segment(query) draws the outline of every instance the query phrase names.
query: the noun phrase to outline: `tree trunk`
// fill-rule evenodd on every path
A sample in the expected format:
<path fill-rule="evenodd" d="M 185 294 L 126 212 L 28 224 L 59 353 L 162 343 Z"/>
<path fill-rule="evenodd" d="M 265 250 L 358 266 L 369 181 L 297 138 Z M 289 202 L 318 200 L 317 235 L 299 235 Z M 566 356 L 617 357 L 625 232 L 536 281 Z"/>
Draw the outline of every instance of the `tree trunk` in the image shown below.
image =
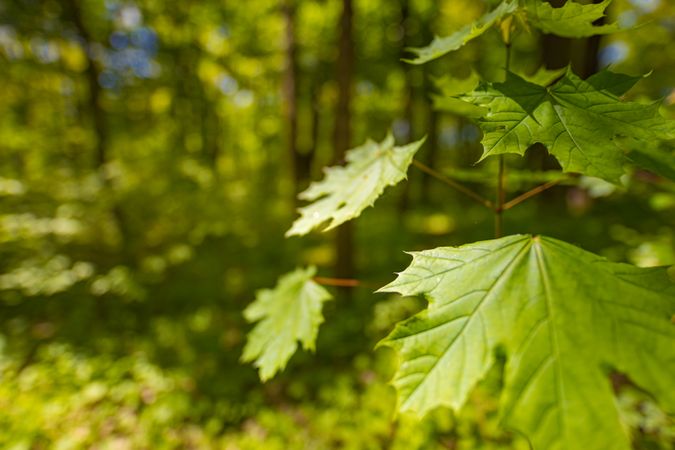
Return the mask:
<path fill-rule="evenodd" d="M 405 143 L 410 142 L 414 135 L 413 125 L 414 89 L 412 79 L 412 75 L 413 66 L 401 60 L 402 67 L 405 77 L 405 101 L 403 111 L 403 119 L 407 127 L 406 133 L 401 137 Z M 408 38 L 409 32 L 409 27 L 408 23 L 410 15 L 410 7 L 409 0 L 401 0 L 400 19 L 401 47 L 400 50 L 401 59 L 405 58 L 405 48 L 409 46 L 409 42 Z M 409 207 L 412 179 L 409 174 L 409 179 L 403 184 L 401 195 L 398 205 L 398 214 L 402 216 Z"/>
<path fill-rule="evenodd" d="M 94 132 L 96 136 L 96 142 L 94 160 L 94 167 L 98 172 L 104 186 L 112 193 L 112 186 L 110 180 L 105 172 L 105 164 L 109 161 L 108 149 L 109 141 L 106 114 L 101 104 L 101 100 L 103 92 L 99 83 L 101 71 L 89 50 L 91 44 L 97 42 L 95 37 L 90 32 L 86 25 L 81 5 L 78 0 L 68 0 L 67 4 L 69 16 L 77 32 L 84 42 L 87 63 L 87 68 L 85 73 L 88 87 L 88 107 L 90 111 Z M 127 254 L 127 240 L 129 236 L 125 216 L 120 206 L 113 197 L 111 211 L 117 229 L 121 238 L 123 253 Z"/>
<path fill-rule="evenodd" d="M 355 53 L 352 33 L 353 21 L 353 5 L 352 0 L 343 0 L 343 8 L 339 24 L 340 33 L 338 46 L 339 50 L 336 67 L 336 76 L 338 88 L 338 95 L 335 113 L 334 144 L 334 158 L 337 163 L 344 161 L 346 151 L 350 148 L 351 138 L 351 103 Z M 343 224 L 337 229 L 336 246 L 336 261 L 335 270 L 336 276 L 346 278 L 352 277 L 354 273 L 353 228 L 351 221 Z"/>
<path fill-rule="evenodd" d="M 593 36 L 583 39 L 574 39 L 566 38 L 545 34 L 542 38 L 543 61 L 546 68 L 551 69 L 556 69 L 565 67 L 570 63 L 576 73 L 585 78 L 598 71 L 598 54 L 600 43 L 602 36 Z M 565 0 L 547 0 L 555 7 L 560 7 L 565 4 Z M 595 22 L 596 25 L 601 25 L 606 21 L 604 17 Z M 592 0 L 596 4 L 601 3 L 602 0 Z"/>
<path fill-rule="evenodd" d="M 107 153 L 108 137 L 105 113 L 101 106 L 102 91 L 98 81 L 101 73 L 97 63 L 92 57 L 88 48 L 86 48 L 87 63 L 86 74 L 89 95 L 88 100 L 89 108 L 92 116 L 92 124 L 97 138 L 94 168 L 100 169 L 107 161 L 108 156 Z M 90 46 L 95 40 L 87 28 L 84 19 L 81 7 L 77 0 L 69 0 L 68 2 L 70 17 L 78 33 L 83 40 L 86 47 Z"/>
<path fill-rule="evenodd" d="M 298 179 L 303 183 L 302 187 L 304 188 L 311 178 L 312 163 L 316 154 L 319 143 L 320 121 L 321 117 L 320 112 L 320 101 L 321 81 L 318 76 L 313 76 L 309 94 L 310 120 L 310 128 L 309 133 L 310 140 L 307 151 L 298 155 L 298 164 L 296 165 L 298 172 Z"/>
<path fill-rule="evenodd" d="M 283 14 L 285 22 L 285 70 L 283 86 L 284 104 L 284 113 L 287 126 L 287 153 L 290 163 L 294 187 L 293 194 L 294 203 L 297 202 L 296 194 L 301 190 L 303 181 L 302 164 L 301 157 L 298 150 L 298 75 L 297 52 L 297 44 L 295 34 L 295 23 L 296 9 L 295 0 L 284 0 L 283 8 Z"/>
<path fill-rule="evenodd" d="M 435 168 L 438 152 L 438 136 L 439 114 L 434 108 L 431 99 L 428 97 L 426 102 L 428 110 L 428 136 L 426 145 L 427 149 L 426 156 L 426 163 L 430 168 Z M 430 175 L 424 173 L 422 177 L 421 194 L 421 201 L 429 205 L 431 199 L 430 190 L 432 179 Z"/>

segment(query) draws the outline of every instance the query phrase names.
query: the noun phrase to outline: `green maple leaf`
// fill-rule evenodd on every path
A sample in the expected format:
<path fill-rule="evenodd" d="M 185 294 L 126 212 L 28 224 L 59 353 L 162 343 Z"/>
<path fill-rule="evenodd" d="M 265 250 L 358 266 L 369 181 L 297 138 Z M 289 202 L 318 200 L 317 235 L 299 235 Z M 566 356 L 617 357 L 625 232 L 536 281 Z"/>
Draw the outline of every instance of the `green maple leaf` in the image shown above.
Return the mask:
<path fill-rule="evenodd" d="M 348 151 L 346 155 L 347 165 L 326 168 L 324 180 L 312 183 L 307 190 L 299 194 L 299 198 L 315 202 L 298 209 L 301 215 L 287 232 L 285 236 L 303 235 L 327 223 L 323 231 L 330 230 L 351 219 L 359 216 L 363 210 L 372 205 L 388 185 L 394 185 L 406 178 L 406 173 L 414 155 L 423 143 L 424 139 L 399 147 L 394 147 L 394 138 L 389 134 L 380 144 L 369 140 L 363 145 Z"/>
<path fill-rule="evenodd" d="M 544 66 L 541 66 L 538 70 L 531 74 L 525 73 L 516 73 L 520 76 L 527 81 L 541 86 L 547 86 L 551 84 L 556 81 L 566 73 L 567 69 L 565 67 L 557 69 L 548 69 Z"/>
<path fill-rule="evenodd" d="M 562 7 L 554 8 L 550 3 L 539 0 L 521 0 L 521 2 L 515 1 L 503 1 L 498 7 L 446 37 L 435 36 L 432 42 L 428 46 L 406 49 L 416 57 L 405 61 L 414 64 L 422 64 L 459 49 L 467 43 L 483 34 L 494 25 L 500 22 L 507 17 L 515 14 L 519 18 L 526 18 L 528 23 L 545 32 L 563 37 L 578 38 L 611 33 L 622 30 L 617 23 L 594 25 L 595 21 L 605 16 L 605 10 L 613 0 L 605 0 L 598 4 L 582 4 L 571 1 L 566 2 Z"/>
<path fill-rule="evenodd" d="M 569 38 L 579 38 L 616 32 L 622 30 L 617 23 L 599 25 L 593 25 L 595 21 L 605 16 L 605 10 L 613 0 L 605 0 L 598 4 L 582 4 L 571 1 L 567 1 L 562 7 L 554 8 L 549 2 L 538 0 L 523 0 L 522 5 L 526 12 L 529 22 L 543 32 Z"/>
<path fill-rule="evenodd" d="M 323 322 L 322 309 L 323 303 L 333 298 L 324 288 L 312 280 L 316 272 L 315 266 L 304 269 L 300 268 L 281 277 L 274 289 L 264 289 L 257 292 L 256 300 L 245 309 L 244 316 L 250 322 L 258 322 L 253 329 L 249 332 L 241 360 L 245 362 L 254 361 L 254 365 L 259 368 L 259 375 L 262 381 L 272 378 L 276 372 L 282 370 L 296 350 L 299 341 L 305 350 L 314 350 L 319 325 Z"/>
<path fill-rule="evenodd" d="M 619 96 L 640 78 L 615 73 L 605 70 L 583 81 L 569 70 L 566 74 L 551 87 L 544 87 L 527 81 L 512 73 L 508 73 L 505 83 L 483 83 L 474 91 L 459 98 L 489 111 L 477 121 L 484 134 L 482 141 L 484 152 L 481 159 L 493 154 L 514 153 L 522 155 L 533 143 L 542 143 L 555 156 L 565 172 L 577 172 L 616 182 L 623 173 L 623 165 L 626 159 L 624 148 L 626 142 L 637 145 L 657 140 L 675 138 L 675 121 L 668 120 L 659 114 L 659 102 L 648 104 L 621 101 Z"/>
<path fill-rule="evenodd" d="M 440 92 L 437 94 L 432 94 L 433 105 L 436 110 L 443 111 L 467 117 L 477 118 L 486 115 L 487 109 L 476 106 L 461 100 L 459 97 L 476 89 L 480 83 L 480 77 L 475 71 L 471 71 L 470 75 L 465 78 L 458 78 L 447 75 L 433 78 L 434 87 Z M 536 72 L 529 74 L 519 74 L 522 78 L 532 83 L 539 85 L 546 86 L 551 84 L 562 76 L 568 70 L 565 68 L 549 70 L 542 66 Z"/>
<path fill-rule="evenodd" d="M 456 50 L 460 48 L 470 41 L 478 37 L 484 33 L 500 20 L 516 11 L 518 7 L 517 2 L 504 1 L 498 7 L 482 16 L 471 24 L 466 25 L 450 35 L 445 37 L 440 37 L 436 36 L 430 45 L 418 48 L 408 48 L 406 50 L 416 55 L 414 59 L 407 59 L 404 61 L 414 64 L 422 64 Z"/>
<path fill-rule="evenodd" d="M 537 450 L 617 450 L 630 448 L 628 437 L 622 428 L 607 371 L 611 367 L 626 374 L 638 385 L 655 396 L 668 410 L 675 410 L 675 328 L 671 321 L 675 308 L 675 283 L 664 268 L 643 268 L 611 262 L 566 243 L 550 238 L 519 235 L 453 248 L 443 248 L 413 253 L 412 264 L 382 291 L 411 295 L 425 294 L 429 301 L 428 309 L 399 324 L 382 343 L 399 351 L 400 364 L 393 381 L 399 395 L 399 410 L 423 414 L 443 404 L 457 410 L 464 404 L 468 394 L 494 363 L 493 352 L 498 347 L 504 348 L 507 356 L 500 416 L 506 425 L 525 434 Z"/>

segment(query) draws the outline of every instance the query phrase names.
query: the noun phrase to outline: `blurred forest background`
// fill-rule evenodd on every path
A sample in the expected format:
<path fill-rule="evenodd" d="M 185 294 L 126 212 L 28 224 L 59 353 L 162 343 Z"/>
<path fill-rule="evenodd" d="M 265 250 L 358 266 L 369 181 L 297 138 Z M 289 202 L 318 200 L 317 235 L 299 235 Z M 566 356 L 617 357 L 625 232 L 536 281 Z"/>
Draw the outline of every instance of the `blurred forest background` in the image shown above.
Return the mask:
<path fill-rule="evenodd" d="M 405 416 L 393 421 L 392 353 L 372 348 L 397 322 L 423 306 L 423 300 L 372 293 L 410 260 L 402 251 L 465 243 L 493 237 L 491 214 L 411 167 L 408 182 L 389 190 L 373 209 L 336 232 L 289 239 L 282 238 L 295 216 L 295 194 L 321 175 L 321 167 L 341 161 L 345 150 L 371 137 L 380 141 L 391 128 L 399 143 L 429 135 L 419 160 L 491 197 L 494 187 L 495 161 L 474 164 L 480 154 L 480 132 L 465 119 L 433 108 L 434 77 L 467 77 L 473 68 L 491 80 L 503 76 L 504 51 L 497 32 L 491 32 L 451 56 L 421 67 L 401 63 L 405 47 L 423 45 L 475 19 L 495 2 L 470 0 L 128 0 L 1 0 L 0 9 L 0 447 L 6 449 L 311 449 L 526 449 L 525 441 L 500 429 L 496 412 L 500 371 L 495 369 L 458 416 L 441 409 L 420 422 Z M 636 171 L 619 188 L 591 178 L 574 178 L 506 214 L 505 232 L 545 233 L 614 259 L 645 266 L 675 264 L 675 185 L 651 173 Z M 601 38 L 571 40 L 521 31 L 515 38 L 511 65 L 522 73 L 570 65 L 584 77 L 607 65 L 630 74 L 650 74 L 628 94 L 633 100 L 664 99 L 664 113 L 675 118 L 675 3 L 671 0 L 617 0 L 609 7 L 609 18 L 632 30 Z M 303 264 L 316 264 L 321 275 L 359 278 L 365 286 L 343 291 L 327 305 L 316 354 L 297 353 L 284 373 L 262 385 L 253 367 L 238 362 L 248 328 L 241 313 L 260 287 L 272 287 L 279 275 Z M 641 393 L 626 387 L 618 396 L 625 420 L 636 437 L 636 448 L 669 449 L 675 440 L 673 422 Z M 526 158 L 508 158 L 508 194 L 514 195 L 556 175 L 557 164 L 541 149 L 532 149 Z"/>

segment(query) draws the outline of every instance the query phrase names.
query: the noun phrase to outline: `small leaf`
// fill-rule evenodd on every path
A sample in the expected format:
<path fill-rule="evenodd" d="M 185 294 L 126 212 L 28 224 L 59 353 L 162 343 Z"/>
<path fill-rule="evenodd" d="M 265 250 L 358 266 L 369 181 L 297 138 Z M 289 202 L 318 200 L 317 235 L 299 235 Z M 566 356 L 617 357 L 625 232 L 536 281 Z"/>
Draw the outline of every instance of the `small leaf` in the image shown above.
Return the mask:
<path fill-rule="evenodd" d="M 327 224 L 323 231 L 329 230 L 351 219 L 359 216 L 363 210 L 372 205 L 387 186 L 395 185 L 406 177 L 406 173 L 414 155 L 423 143 L 425 139 L 400 147 L 394 147 L 394 136 L 388 135 L 383 142 L 377 143 L 370 140 L 363 145 L 348 151 L 346 155 L 347 165 L 326 168 L 324 180 L 312 183 L 308 189 L 298 195 L 301 199 L 315 202 L 299 209 L 301 216 L 293 224 L 285 236 L 304 235 L 315 229 Z"/>
<path fill-rule="evenodd" d="M 669 278 L 666 268 L 643 268 L 611 262 L 566 243 L 550 238 L 518 235 L 454 248 L 449 247 L 413 253 L 413 262 L 396 280 L 380 290 L 408 296 L 423 294 L 430 300 L 427 309 L 398 325 L 381 344 L 399 350 L 400 364 L 393 381 L 398 393 L 399 409 L 422 415 L 436 407 L 445 405 L 457 410 L 462 407 L 471 391 L 493 365 L 495 349 L 504 348 L 507 357 L 500 413 L 506 425 L 525 434 L 536 450 L 587 450 L 630 450 L 629 440 L 622 427 L 607 370 L 611 367 L 629 376 L 634 383 L 655 396 L 668 411 L 675 411 L 675 328 L 671 322 L 675 307 L 675 283 Z"/>
<path fill-rule="evenodd" d="M 447 37 L 438 37 L 437 35 L 429 46 L 418 48 L 409 48 L 406 50 L 416 55 L 415 59 L 407 59 L 404 61 L 414 64 L 422 64 L 442 56 L 450 52 L 460 48 L 470 41 L 481 35 L 500 20 L 506 16 L 515 12 L 518 7 L 518 2 L 504 1 L 494 10 L 482 16 L 473 23 L 466 25 Z"/>
<path fill-rule="evenodd" d="M 617 23 L 598 25 L 594 25 L 595 21 L 605 16 L 605 10 L 613 0 L 605 0 L 597 4 L 582 4 L 572 1 L 568 1 L 561 7 L 556 8 L 546 1 L 536 0 L 523 0 L 522 5 L 526 12 L 530 23 L 545 33 L 571 38 L 579 38 L 616 32 L 622 30 Z"/>
<path fill-rule="evenodd" d="M 319 326 L 323 321 L 322 310 L 323 303 L 333 297 L 321 286 L 312 280 L 317 268 L 312 266 L 305 269 L 300 268 L 281 277 L 274 289 L 264 289 L 257 292 L 256 300 L 245 309 L 244 315 L 248 322 L 258 322 L 249 333 L 241 360 L 245 362 L 254 361 L 254 365 L 259 368 L 259 375 L 262 381 L 272 378 L 276 372 L 284 369 L 288 361 L 295 352 L 299 341 L 305 350 L 314 350 Z"/>
<path fill-rule="evenodd" d="M 568 70 L 564 77 L 550 87 L 544 87 L 526 81 L 513 73 L 509 73 L 504 83 L 483 83 L 476 90 L 459 98 L 472 104 L 485 108 L 490 111 L 477 121 L 484 134 L 482 141 L 484 152 L 481 159 L 493 154 L 512 153 L 523 155 L 530 146 L 536 143 L 544 144 L 566 172 L 577 172 L 617 183 L 624 171 L 622 166 L 626 160 L 621 142 L 646 143 L 656 140 L 665 140 L 675 138 L 675 122 L 659 115 L 659 103 L 644 104 L 621 101 L 617 94 L 622 93 L 633 85 L 637 79 L 605 70 L 586 80 L 581 79 Z"/>

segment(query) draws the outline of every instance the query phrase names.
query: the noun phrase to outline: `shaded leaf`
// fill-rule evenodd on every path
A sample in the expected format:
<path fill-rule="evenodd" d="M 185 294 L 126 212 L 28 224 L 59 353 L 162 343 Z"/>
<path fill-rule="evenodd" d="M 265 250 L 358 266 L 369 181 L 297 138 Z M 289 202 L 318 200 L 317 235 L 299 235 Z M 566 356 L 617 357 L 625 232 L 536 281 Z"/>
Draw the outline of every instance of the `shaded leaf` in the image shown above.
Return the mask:
<path fill-rule="evenodd" d="M 288 361 L 295 352 L 299 341 L 305 350 L 314 350 L 319 326 L 323 321 L 322 310 L 323 303 L 333 298 L 324 288 L 312 280 L 316 272 L 316 267 L 300 268 L 281 277 L 274 289 L 264 289 L 257 292 L 256 299 L 243 312 L 248 322 L 258 322 L 248 335 L 242 358 L 243 363 L 254 361 L 254 365 L 259 368 L 259 375 L 262 381 L 270 379 L 277 372 L 284 369 Z"/>
<path fill-rule="evenodd" d="M 475 91 L 461 97 L 464 101 L 488 109 L 488 113 L 477 121 L 484 134 L 482 141 L 484 152 L 481 159 L 493 154 L 514 153 L 522 155 L 533 144 L 540 143 L 546 146 L 551 154 L 555 156 L 565 172 L 576 172 L 616 182 L 623 173 L 625 158 L 619 139 L 629 139 L 634 143 L 643 143 L 655 140 L 675 138 L 675 121 L 668 120 L 659 114 L 659 103 L 644 104 L 621 101 L 617 94 L 630 87 L 635 79 L 605 70 L 584 81 L 568 70 L 564 77 L 548 88 L 527 81 L 510 72 L 504 83 L 483 83 Z"/>
<path fill-rule="evenodd" d="M 467 78 L 458 78 L 447 75 L 440 77 L 434 77 L 433 82 L 435 87 L 440 93 L 431 95 L 434 109 L 463 116 L 476 118 L 485 115 L 488 111 L 484 108 L 476 106 L 461 100 L 457 97 L 470 92 L 476 89 L 480 82 L 480 76 L 473 70 Z M 543 86 L 548 86 L 565 74 L 566 68 L 550 70 L 542 66 L 535 72 L 531 74 L 518 73 L 522 78 L 530 82 Z"/>
<path fill-rule="evenodd" d="M 607 370 L 611 367 L 627 375 L 638 385 L 655 396 L 669 410 L 675 410 L 675 383 L 672 376 L 675 370 L 675 328 L 671 322 L 675 307 L 675 284 L 669 277 L 665 268 L 643 268 L 611 262 L 566 243 L 550 238 L 519 235 L 452 248 L 442 248 L 414 253 L 411 265 L 381 291 L 398 293 L 406 296 L 424 294 L 429 300 L 428 309 L 399 324 L 381 344 L 395 348 L 400 354 L 400 364 L 393 381 L 399 395 L 399 410 L 423 414 L 443 404 L 457 410 L 464 404 L 469 393 L 492 366 L 496 348 L 504 348 L 507 357 L 500 414 L 506 425 L 525 434 L 537 450 L 562 449 L 606 450 L 630 448 L 629 439 L 622 427 Z"/>
<path fill-rule="evenodd" d="M 325 177 L 322 181 L 312 183 L 308 189 L 299 194 L 299 198 L 315 202 L 298 209 L 301 215 L 293 224 L 285 236 L 303 235 L 326 224 L 324 231 L 330 230 L 347 221 L 360 215 L 362 211 L 373 204 L 387 186 L 395 185 L 406 177 L 406 173 L 414 155 L 423 143 L 424 139 L 399 147 L 394 147 L 394 136 L 388 135 L 383 142 L 377 143 L 370 140 L 363 145 L 348 151 L 346 155 L 347 165 L 325 168 Z"/>

